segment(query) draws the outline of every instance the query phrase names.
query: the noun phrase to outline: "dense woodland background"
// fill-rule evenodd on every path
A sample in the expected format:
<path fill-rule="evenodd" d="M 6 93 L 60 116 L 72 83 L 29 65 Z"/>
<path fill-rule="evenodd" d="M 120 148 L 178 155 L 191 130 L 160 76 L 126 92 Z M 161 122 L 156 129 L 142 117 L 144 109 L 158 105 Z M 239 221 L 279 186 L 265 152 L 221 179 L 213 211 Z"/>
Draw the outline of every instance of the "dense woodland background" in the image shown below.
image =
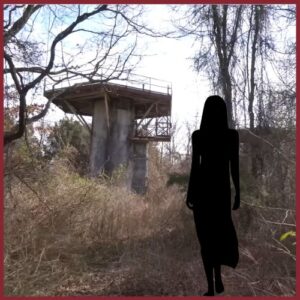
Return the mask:
<path fill-rule="evenodd" d="M 151 143 L 149 149 L 149 190 L 143 197 L 128 191 L 124 185 L 124 169 L 117 170 L 110 179 L 104 175 L 94 178 L 88 177 L 89 133 L 79 122 L 67 116 L 52 126 L 43 121 L 53 99 L 44 105 L 38 101 L 46 78 L 54 86 L 78 76 L 91 82 L 95 80 L 106 82 L 115 79 L 129 80 L 131 72 L 142 58 L 138 45 L 145 37 L 186 39 L 192 37 L 197 48 L 194 59 L 194 71 L 205 73 L 211 84 L 211 92 L 222 95 L 227 103 L 230 125 L 240 131 L 241 208 L 233 214 L 240 245 L 240 263 L 235 270 L 223 268 L 225 295 L 259 295 L 286 296 L 295 295 L 295 128 L 296 118 L 295 69 L 296 65 L 295 20 L 295 5 L 193 5 L 169 6 L 172 29 L 160 33 L 143 19 L 146 6 L 114 5 L 4 5 L 4 132 L 4 142 L 5 268 L 5 295 L 199 295 L 205 290 L 206 284 L 191 211 L 185 207 L 185 197 L 191 161 L 191 132 L 199 127 L 200 116 L 183 125 L 174 122 L 172 140 L 167 144 Z M 88 45 L 93 45 L 93 56 L 84 56 Z M 68 37 L 79 34 L 78 44 L 72 44 Z M 178 140 L 179 130 L 186 132 L 186 139 Z M 47 35 L 34 34 L 43 28 Z M 98 25 L 95 32 L 92 21 Z"/>

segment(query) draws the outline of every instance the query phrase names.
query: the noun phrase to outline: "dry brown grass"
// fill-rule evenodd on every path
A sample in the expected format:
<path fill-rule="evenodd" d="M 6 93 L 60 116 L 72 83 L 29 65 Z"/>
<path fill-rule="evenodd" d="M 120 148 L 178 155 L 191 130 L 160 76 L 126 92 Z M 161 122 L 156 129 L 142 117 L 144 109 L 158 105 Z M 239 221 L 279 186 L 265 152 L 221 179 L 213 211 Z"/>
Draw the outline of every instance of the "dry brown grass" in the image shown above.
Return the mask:
<path fill-rule="evenodd" d="M 159 164 L 157 159 L 151 159 L 150 163 L 149 190 L 145 196 L 138 196 L 123 188 L 120 174 L 111 180 L 101 178 L 95 179 L 82 178 L 69 168 L 65 160 L 58 161 L 49 168 L 39 169 L 29 172 L 17 172 L 11 179 L 11 189 L 6 191 L 5 210 L 5 295 L 199 295 L 205 291 L 206 284 L 191 212 L 185 207 L 184 196 L 177 186 L 166 187 L 167 173 Z M 237 227 L 240 244 L 240 262 L 236 270 L 224 268 L 223 277 L 227 295 L 295 295 L 295 264 L 292 258 L 273 244 L 271 233 L 269 228 L 257 220 L 258 214 L 242 205 L 242 209 L 234 214 L 234 221 Z"/>
<path fill-rule="evenodd" d="M 39 175 L 34 178 L 28 178 L 17 176 L 12 177 L 12 190 L 7 195 L 5 211 L 5 270 L 6 294 L 22 295 L 54 293 L 55 287 L 72 277 L 72 272 L 83 271 L 84 265 L 94 259 L 95 253 L 101 252 L 98 258 L 100 264 L 108 264 L 114 257 L 114 251 L 122 258 L 124 245 L 133 250 L 140 241 L 174 230 L 174 226 L 180 227 L 176 220 L 180 219 L 179 213 L 183 204 L 182 197 L 178 194 L 175 186 L 170 194 L 162 190 L 156 191 L 152 190 L 145 196 L 139 196 L 132 193 L 122 186 L 118 186 L 101 178 L 97 180 L 80 177 L 65 166 L 61 160 L 46 171 L 39 171 Z M 159 196 L 155 199 L 154 194 L 163 196 Z"/>

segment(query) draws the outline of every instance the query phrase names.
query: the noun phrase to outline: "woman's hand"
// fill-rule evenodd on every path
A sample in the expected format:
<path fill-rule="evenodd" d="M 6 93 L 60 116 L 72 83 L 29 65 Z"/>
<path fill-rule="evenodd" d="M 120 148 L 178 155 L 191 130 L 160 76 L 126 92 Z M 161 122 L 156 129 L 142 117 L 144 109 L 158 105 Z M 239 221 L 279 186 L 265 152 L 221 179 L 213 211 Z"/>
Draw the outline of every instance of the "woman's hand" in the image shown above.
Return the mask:
<path fill-rule="evenodd" d="M 240 195 L 238 194 L 236 194 L 235 199 L 235 201 L 232 209 L 235 210 L 237 210 L 240 206 Z"/>

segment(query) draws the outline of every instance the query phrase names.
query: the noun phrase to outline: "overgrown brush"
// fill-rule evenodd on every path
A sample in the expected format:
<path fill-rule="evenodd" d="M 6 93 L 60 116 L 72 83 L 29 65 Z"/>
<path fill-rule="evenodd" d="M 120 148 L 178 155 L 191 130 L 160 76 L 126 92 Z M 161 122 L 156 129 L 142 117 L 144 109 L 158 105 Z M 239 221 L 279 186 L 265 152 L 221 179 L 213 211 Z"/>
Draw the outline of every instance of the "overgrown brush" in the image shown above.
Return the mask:
<path fill-rule="evenodd" d="M 34 182 L 29 178 L 17 176 L 12 176 L 11 190 L 5 211 L 5 284 L 6 294 L 22 295 L 50 293 L 62 280 L 70 275 L 68 266 L 72 265 L 72 270 L 76 265 L 80 271 L 86 267 L 80 261 L 80 256 L 91 251 L 96 251 L 105 244 L 106 252 L 110 252 L 112 247 L 152 236 L 163 230 L 167 230 L 174 226 L 178 226 L 179 213 L 182 208 L 182 202 L 175 191 L 171 194 L 161 190 L 163 196 L 158 196 L 158 200 L 152 201 L 155 191 L 146 196 L 139 196 L 129 191 L 124 187 L 112 183 L 102 178 L 94 179 L 84 178 L 71 171 L 62 159 L 43 171 L 39 170 Z"/>
<path fill-rule="evenodd" d="M 199 246 L 194 227 L 192 213 L 185 206 L 184 200 L 185 195 L 184 188 L 177 184 L 168 186 L 168 174 L 179 171 L 162 165 L 154 148 L 150 148 L 149 173 L 149 190 L 144 196 L 137 195 L 129 191 L 124 184 L 124 169 L 117 170 L 110 179 L 104 176 L 93 178 L 79 176 L 72 164 L 72 154 L 74 150 L 69 148 L 50 164 L 45 162 L 19 161 L 18 165 L 6 169 L 5 202 L 5 295 L 189 295 L 201 295 L 206 287 Z M 280 239 L 287 229 L 286 225 L 274 224 L 283 218 L 285 223 L 294 223 L 294 212 L 290 208 L 287 214 L 283 208 L 273 210 L 266 206 L 265 197 L 272 197 L 261 193 L 259 198 L 255 196 L 258 188 L 253 191 L 254 184 L 249 184 L 250 179 L 241 172 L 243 189 L 241 209 L 232 214 L 239 238 L 240 254 L 240 263 L 235 271 L 225 267 L 223 273 L 227 295 L 295 295 L 295 248 L 293 235 L 281 240 Z"/>

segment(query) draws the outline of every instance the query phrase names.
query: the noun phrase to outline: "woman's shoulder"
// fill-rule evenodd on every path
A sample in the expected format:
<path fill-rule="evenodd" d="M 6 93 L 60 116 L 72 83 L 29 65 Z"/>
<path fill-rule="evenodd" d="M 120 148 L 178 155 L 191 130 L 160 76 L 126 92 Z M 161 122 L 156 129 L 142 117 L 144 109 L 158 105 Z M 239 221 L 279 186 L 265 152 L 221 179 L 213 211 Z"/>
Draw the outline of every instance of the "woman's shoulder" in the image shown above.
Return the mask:
<path fill-rule="evenodd" d="M 235 141 L 238 141 L 239 139 L 239 134 L 237 130 L 235 129 L 228 129 L 228 133 L 230 138 Z"/>
<path fill-rule="evenodd" d="M 238 136 L 238 130 L 234 129 L 228 129 L 228 133 L 233 136 Z"/>
<path fill-rule="evenodd" d="M 200 135 L 200 130 L 199 129 L 194 131 L 193 130 L 192 137 L 195 136 L 195 137 Z"/>
<path fill-rule="evenodd" d="M 192 140 L 195 140 L 199 138 L 200 136 L 200 130 L 195 130 L 194 132 L 193 130 L 192 136 Z"/>

